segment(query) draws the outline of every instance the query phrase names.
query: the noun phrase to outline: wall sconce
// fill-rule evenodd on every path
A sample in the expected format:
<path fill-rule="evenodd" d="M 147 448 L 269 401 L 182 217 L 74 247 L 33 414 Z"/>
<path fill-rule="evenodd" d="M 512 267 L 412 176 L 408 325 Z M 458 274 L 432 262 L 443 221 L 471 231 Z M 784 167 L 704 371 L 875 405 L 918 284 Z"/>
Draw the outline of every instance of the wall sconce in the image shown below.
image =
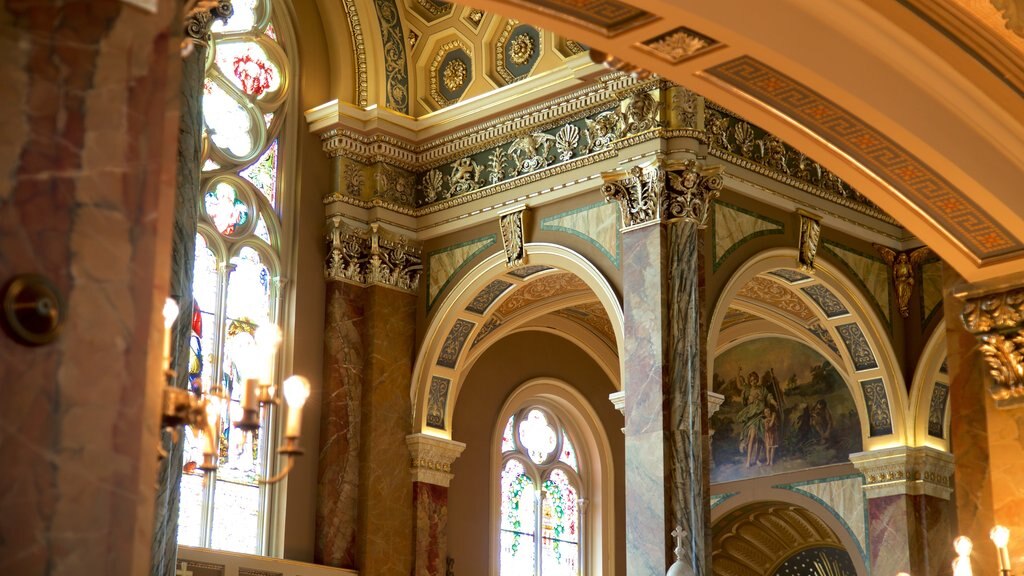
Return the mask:
<path fill-rule="evenodd" d="M 177 442 L 179 426 L 187 425 L 202 433 L 204 438 L 203 462 L 197 467 L 205 472 L 216 471 L 219 454 L 219 432 L 222 428 L 220 421 L 226 405 L 231 401 L 221 387 L 212 387 L 198 394 L 173 386 L 176 374 L 170 365 L 171 330 L 178 316 L 179 308 L 173 299 L 168 298 L 163 309 L 165 323 L 163 363 L 167 384 L 164 388 L 161 421 L 163 427 L 170 429 Z M 281 341 L 280 330 L 275 326 L 265 325 L 257 329 L 255 336 L 256 346 L 240 364 L 247 370 L 240 400 L 240 415 L 232 424 L 246 434 L 260 429 L 260 412 L 262 408 L 282 403 L 271 380 L 273 359 Z M 283 384 L 283 396 L 288 408 L 284 443 L 278 451 L 288 459 L 280 473 L 268 479 L 260 479 L 260 483 L 271 484 L 281 481 L 293 469 L 295 457 L 303 453 L 298 443 L 300 437 L 302 408 L 310 393 L 310 382 L 302 376 L 290 376 Z"/>

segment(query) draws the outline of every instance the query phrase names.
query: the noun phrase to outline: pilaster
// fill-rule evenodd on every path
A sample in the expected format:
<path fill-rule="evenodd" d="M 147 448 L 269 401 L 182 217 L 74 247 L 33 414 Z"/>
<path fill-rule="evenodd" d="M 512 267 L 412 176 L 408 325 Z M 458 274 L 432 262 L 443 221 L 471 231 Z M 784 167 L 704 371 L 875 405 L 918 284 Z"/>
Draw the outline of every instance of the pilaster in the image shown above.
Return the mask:
<path fill-rule="evenodd" d="M 868 529 L 871 573 L 876 574 L 892 574 L 904 572 L 929 576 L 947 573 L 952 559 L 951 541 L 955 535 L 954 507 L 951 499 L 953 484 L 953 455 L 933 448 L 900 446 L 892 448 L 852 454 L 849 459 L 864 476 L 864 492 L 867 499 L 869 523 Z"/>
<path fill-rule="evenodd" d="M 466 447 L 464 443 L 418 433 L 405 437 L 411 457 L 410 471 L 412 476 L 415 512 L 414 525 L 415 554 L 413 576 L 445 576 L 447 553 L 447 511 L 448 489 L 452 477 L 451 466 Z"/>

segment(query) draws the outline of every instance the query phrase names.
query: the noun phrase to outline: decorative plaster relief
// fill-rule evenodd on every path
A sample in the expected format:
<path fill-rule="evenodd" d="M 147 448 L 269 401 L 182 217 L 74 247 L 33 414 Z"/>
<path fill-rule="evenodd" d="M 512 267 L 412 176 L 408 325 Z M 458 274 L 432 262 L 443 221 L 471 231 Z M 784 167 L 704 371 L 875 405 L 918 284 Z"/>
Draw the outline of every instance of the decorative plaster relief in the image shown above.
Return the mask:
<path fill-rule="evenodd" d="M 431 382 L 428 395 L 428 401 L 426 425 L 433 428 L 443 430 L 447 427 L 445 423 L 448 394 L 451 382 L 449 379 L 438 376 L 433 376 Z"/>
<path fill-rule="evenodd" d="M 965 328 L 979 340 L 979 348 L 989 367 L 989 375 L 993 378 L 988 391 L 1000 407 L 1019 403 L 1024 397 L 1024 288 L 1014 288 L 1007 291 L 990 293 L 979 296 L 969 297 L 965 302 L 961 317 Z"/>
<path fill-rule="evenodd" d="M 803 287 L 800 289 L 818 305 L 827 318 L 833 319 L 851 314 L 834 293 L 823 285 L 819 284 L 809 286 Z"/>
<path fill-rule="evenodd" d="M 812 273 L 815 271 L 814 263 L 820 237 L 821 233 L 821 226 L 820 217 L 801 210 L 797 210 L 800 222 L 797 263 L 802 271 Z"/>
<path fill-rule="evenodd" d="M 640 43 L 635 46 L 673 64 L 677 64 L 721 45 L 718 41 L 686 27 L 680 27 Z"/>
<path fill-rule="evenodd" d="M 878 368 L 878 364 L 864 335 L 860 327 L 857 323 L 851 323 L 838 326 L 836 328 L 848 351 L 856 371 L 863 371 Z"/>
<path fill-rule="evenodd" d="M 411 456 L 411 465 L 410 470 L 413 482 L 423 482 L 440 486 L 448 487 L 452 478 L 451 467 L 455 460 L 459 457 L 466 447 L 464 443 L 419 433 L 406 436 L 406 440 Z"/>
<path fill-rule="evenodd" d="M 368 228 L 354 227 L 343 222 L 341 216 L 335 216 L 328 220 L 328 253 L 325 265 L 325 276 L 327 280 L 345 281 L 362 285 L 380 285 L 412 293 L 417 292 L 422 271 L 421 250 L 419 244 L 404 236 L 387 231 L 377 223 L 371 223 Z"/>
<path fill-rule="evenodd" d="M 493 303 L 514 284 L 501 280 L 494 280 L 478 293 L 466 308 L 467 311 L 479 314 L 484 314 Z"/>
<path fill-rule="evenodd" d="M 930 252 L 929 247 L 923 247 L 912 250 L 897 252 L 887 247 L 875 244 L 875 248 L 881 253 L 886 263 L 891 267 L 892 276 L 897 298 L 897 302 L 901 316 L 909 319 L 909 305 L 915 283 L 915 276 L 921 262 Z"/>
<path fill-rule="evenodd" d="M 475 328 L 476 324 L 467 320 L 462 319 L 458 319 L 446 337 L 439 355 L 437 362 L 438 366 L 454 369 L 458 363 L 459 357 L 466 342 L 471 332 Z"/>
<path fill-rule="evenodd" d="M 949 388 L 948 384 L 941 382 L 935 382 L 929 406 L 928 425 L 928 435 L 942 439 L 946 439 L 945 428 L 945 419 L 949 394 Z"/>
<path fill-rule="evenodd" d="M 408 97 L 409 83 L 404 34 L 399 14 L 399 9 L 395 0 L 375 0 L 376 11 L 381 32 L 385 61 L 384 66 L 386 78 L 386 106 L 391 109 L 405 114 L 409 114 L 409 101 Z"/>
<path fill-rule="evenodd" d="M 888 435 L 893 433 L 891 414 L 883 379 L 879 378 L 860 381 L 868 414 L 869 434 L 872 437 Z"/>
<path fill-rule="evenodd" d="M 527 262 L 527 255 L 525 245 L 524 214 L 527 207 L 522 205 L 499 213 L 499 226 L 506 258 L 506 267 L 512 269 L 522 266 Z"/>
<path fill-rule="evenodd" d="M 804 301 L 792 291 L 781 284 L 761 276 L 757 276 L 751 279 L 737 292 L 737 296 L 760 303 L 794 319 L 798 322 L 806 325 L 816 320 L 817 316 Z"/>

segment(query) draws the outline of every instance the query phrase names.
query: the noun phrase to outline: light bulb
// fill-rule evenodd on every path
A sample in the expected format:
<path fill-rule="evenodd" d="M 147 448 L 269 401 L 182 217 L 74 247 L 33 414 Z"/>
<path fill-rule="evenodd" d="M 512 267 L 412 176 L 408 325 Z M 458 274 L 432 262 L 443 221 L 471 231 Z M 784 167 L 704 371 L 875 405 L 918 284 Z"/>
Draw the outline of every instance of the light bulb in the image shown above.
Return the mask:
<path fill-rule="evenodd" d="M 305 377 L 294 375 L 284 381 L 283 386 L 283 395 L 290 409 L 301 409 L 310 394 L 310 383 Z"/>
<path fill-rule="evenodd" d="M 959 536 L 954 540 L 953 545 L 958 556 L 965 557 L 969 556 L 972 552 L 973 548 L 973 542 L 966 536 Z"/>
<path fill-rule="evenodd" d="M 179 305 L 171 298 L 167 298 L 163 307 L 164 325 L 166 329 L 170 329 L 177 318 L 179 314 Z"/>
<path fill-rule="evenodd" d="M 997 524 L 990 532 L 990 538 L 997 547 L 1001 549 L 1007 547 L 1009 539 L 1009 530 L 1005 527 Z"/>
<path fill-rule="evenodd" d="M 282 340 L 282 334 L 280 328 L 274 324 L 267 322 L 258 327 L 254 335 L 256 343 L 261 353 L 272 355 L 280 345 Z"/>

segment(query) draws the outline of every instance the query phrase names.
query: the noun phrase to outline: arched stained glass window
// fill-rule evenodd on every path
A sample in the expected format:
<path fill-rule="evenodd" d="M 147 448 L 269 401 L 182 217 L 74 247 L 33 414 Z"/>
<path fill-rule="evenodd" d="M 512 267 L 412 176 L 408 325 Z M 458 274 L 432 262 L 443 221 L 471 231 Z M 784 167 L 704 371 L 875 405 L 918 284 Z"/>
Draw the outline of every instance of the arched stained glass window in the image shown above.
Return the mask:
<path fill-rule="evenodd" d="M 268 475 L 269 424 L 266 420 L 256 433 L 245 434 L 227 423 L 238 420 L 243 383 L 253 366 L 254 333 L 263 324 L 280 324 L 278 307 L 282 216 L 279 155 L 288 85 L 288 63 L 285 51 L 273 26 L 272 0 L 234 0 L 234 14 L 227 23 L 214 24 L 202 101 L 205 130 L 199 231 L 196 240 L 193 319 L 189 373 L 190 387 L 197 392 L 221 386 L 229 400 L 223 409 L 217 470 L 205 479 L 196 466 L 202 462 L 202 443 L 191 430 L 186 430 L 178 535 L 178 543 L 255 554 L 265 553 L 268 489 L 259 483 L 259 477 Z"/>
<path fill-rule="evenodd" d="M 505 426 L 501 445 L 503 465 L 500 478 L 500 541 L 499 576 L 578 576 L 581 572 L 581 482 L 578 456 L 566 431 L 551 413 L 541 407 L 528 407 L 511 416 Z"/>

